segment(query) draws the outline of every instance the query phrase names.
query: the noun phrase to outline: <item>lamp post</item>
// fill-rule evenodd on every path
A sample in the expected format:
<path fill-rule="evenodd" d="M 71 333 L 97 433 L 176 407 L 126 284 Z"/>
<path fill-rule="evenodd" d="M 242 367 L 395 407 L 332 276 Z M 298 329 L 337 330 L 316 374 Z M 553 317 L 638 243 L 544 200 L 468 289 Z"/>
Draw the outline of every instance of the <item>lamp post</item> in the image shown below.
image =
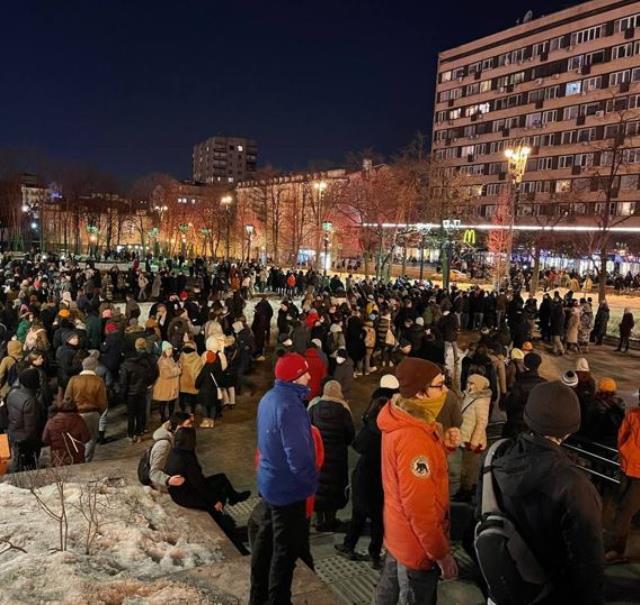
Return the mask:
<path fill-rule="evenodd" d="M 329 262 L 328 250 L 332 231 L 332 221 L 324 221 L 322 224 L 324 250 L 323 274 L 326 278 Z"/>
<path fill-rule="evenodd" d="M 424 250 L 426 243 L 426 239 L 432 227 L 431 223 L 419 227 L 419 281 L 422 282 L 424 275 Z"/>
<path fill-rule="evenodd" d="M 327 181 L 322 180 L 314 182 L 313 186 L 317 193 L 317 210 L 316 214 L 318 221 L 318 225 L 319 230 L 318 235 L 318 239 L 320 236 L 320 230 L 324 231 L 324 225 L 326 221 L 323 221 L 324 210 L 322 204 L 326 189 L 327 189 Z M 316 257 L 316 269 L 318 269 L 320 260 L 319 245 L 316 248 L 317 259 Z M 325 276 L 326 274 L 326 266 L 325 268 Z M 320 243 L 317 239 L 318 244 Z M 326 233 L 324 237 L 326 238 Z"/>
<path fill-rule="evenodd" d="M 456 231 L 460 229 L 462 225 L 460 219 L 443 219 L 441 225 L 441 232 L 443 237 L 442 250 L 443 290 L 448 291 L 450 284 L 450 268 L 451 252 L 455 234 Z"/>
<path fill-rule="evenodd" d="M 245 226 L 245 230 L 247 234 L 247 255 L 246 259 L 248 263 L 250 260 L 251 242 L 253 233 L 254 233 L 255 228 L 253 224 L 246 224 Z"/>
<path fill-rule="evenodd" d="M 205 227 L 200 229 L 200 232 L 203 237 L 204 242 L 203 245 L 203 256 L 207 257 L 206 256 L 206 249 L 208 241 L 209 234 L 211 233 L 211 229 Z"/>
<path fill-rule="evenodd" d="M 151 231 L 153 232 L 152 236 L 154 239 L 154 255 L 159 258 L 160 254 L 160 243 L 159 241 L 160 229 L 162 226 L 162 218 L 164 214 L 168 209 L 168 205 L 157 205 L 152 208 L 158 214 L 158 223 L 159 227 L 153 227 Z"/>
<path fill-rule="evenodd" d="M 89 255 L 95 258 L 96 254 L 96 245 L 98 240 L 97 235 L 99 228 L 95 225 L 88 225 L 86 228 L 88 234 L 89 242 Z"/>
<path fill-rule="evenodd" d="M 505 266 L 507 280 L 510 284 L 510 267 L 513 250 L 515 221 L 519 199 L 521 183 L 526 169 L 527 160 L 531 150 L 526 144 L 519 144 L 511 148 L 506 148 L 505 155 L 508 161 L 508 170 L 511 180 L 512 191 L 510 201 L 510 217 L 507 246 L 507 254 Z"/>
<path fill-rule="evenodd" d="M 230 253 L 230 222 L 231 204 L 233 203 L 233 199 L 231 195 L 227 194 L 222 197 L 220 201 L 226 212 L 226 260 L 229 261 Z"/>

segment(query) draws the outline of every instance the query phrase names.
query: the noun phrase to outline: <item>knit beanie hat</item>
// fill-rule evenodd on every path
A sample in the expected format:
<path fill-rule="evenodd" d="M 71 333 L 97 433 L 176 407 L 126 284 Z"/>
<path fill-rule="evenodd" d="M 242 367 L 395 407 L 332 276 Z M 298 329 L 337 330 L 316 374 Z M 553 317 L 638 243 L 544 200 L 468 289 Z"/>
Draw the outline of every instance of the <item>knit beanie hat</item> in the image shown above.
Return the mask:
<path fill-rule="evenodd" d="M 400 386 L 397 378 L 392 374 L 386 374 L 381 377 L 379 383 L 379 387 L 383 389 L 398 390 Z"/>
<path fill-rule="evenodd" d="M 524 411 L 524 421 L 533 432 L 540 435 L 561 438 L 576 432 L 579 428 L 581 418 L 579 401 L 573 389 L 559 381 L 537 384 L 530 392 Z"/>
<path fill-rule="evenodd" d="M 22 385 L 29 389 L 34 391 L 40 388 L 40 378 L 38 370 L 34 368 L 29 368 L 19 373 L 19 380 Z"/>
<path fill-rule="evenodd" d="M 576 363 L 576 371 L 589 372 L 590 370 L 589 364 L 586 358 L 579 358 Z"/>
<path fill-rule="evenodd" d="M 533 351 L 533 346 L 531 342 L 529 341 L 525 341 L 527 342 L 524 342 L 521 348 L 522 348 L 522 351 L 526 352 Z"/>
<path fill-rule="evenodd" d="M 163 341 L 161 346 L 161 350 L 163 354 L 167 351 L 174 349 L 170 342 L 166 341 Z"/>
<path fill-rule="evenodd" d="M 320 339 L 316 338 L 310 340 L 310 342 L 318 348 L 321 349 L 322 347 L 322 343 Z"/>
<path fill-rule="evenodd" d="M 524 366 L 529 370 L 537 370 L 541 364 L 542 360 L 540 356 L 536 353 L 527 353 L 524 357 Z"/>
<path fill-rule="evenodd" d="M 573 388 L 577 386 L 579 382 L 577 374 L 572 370 L 568 370 L 562 374 L 561 379 L 562 383 L 569 387 Z"/>
<path fill-rule="evenodd" d="M 288 382 L 293 382 L 309 371 L 308 365 L 304 357 L 296 353 L 286 353 L 278 359 L 275 368 L 275 375 L 276 379 Z"/>
<path fill-rule="evenodd" d="M 429 361 L 419 358 L 405 357 L 396 368 L 396 375 L 399 385 L 399 390 L 402 397 L 407 398 L 414 397 L 417 393 L 425 391 L 427 386 L 431 384 L 432 380 L 438 375 L 443 373 L 441 369 L 435 364 Z"/>
<path fill-rule="evenodd" d="M 142 351 L 146 350 L 146 340 L 143 338 L 137 338 L 135 341 L 134 345 L 136 350 L 138 351 Z"/>
<path fill-rule="evenodd" d="M 214 351 L 208 349 L 205 353 L 205 362 L 208 363 L 214 363 L 216 359 L 216 355 Z"/>
<path fill-rule="evenodd" d="M 617 385 L 614 379 L 608 377 L 604 377 L 599 380 L 598 386 L 598 391 L 602 392 L 611 393 L 615 393 L 617 389 Z"/>
<path fill-rule="evenodd" d="M 70 313 L 69 309 L 64 308 L 59 311 L 58 316 L 62 318 L 66 318 L 70 317 Z"/>
<path fill-rule="evenodd" d="M 98 366 L 98 359 L 92 356 L 89 356 L 82 360 L 82 366 L 83 370 L 93 371 L 95 372 Z"/>
<path fill-rule="evenodd" d="M 145 323 L 145 328 L 147 329 L 151 329 L 157 327 L 158 323 L 154 318 L 149 318 Z"/>
<path fill-rule="evenodd" d="M 335 380 L 330 380 L 324 385 L 323 392 L 323 396 L 338 399 L 344 399 L 341 386 L 339 382 Z"/>

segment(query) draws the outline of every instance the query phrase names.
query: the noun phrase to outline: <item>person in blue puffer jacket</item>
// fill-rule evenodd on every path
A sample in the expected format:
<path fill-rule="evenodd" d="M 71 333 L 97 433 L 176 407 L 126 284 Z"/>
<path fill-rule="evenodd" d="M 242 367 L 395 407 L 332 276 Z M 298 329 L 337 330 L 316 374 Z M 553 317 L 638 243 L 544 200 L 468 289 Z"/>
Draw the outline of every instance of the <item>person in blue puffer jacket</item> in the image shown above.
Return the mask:
<path fill-rule="evenodd" d="M 251 582 L 251 603 L 289 603 L 291 599 L 291 583 L 296 560 L 309 554 L 309 525 L 306 515 L 306 499 L 316 493 L 318 482 L 318 476 L 315 464 L 315 454 L 310 421 L 305 405 L 310 375 L 306 359 L 297 353 L 287 353 L 278 359 L 275 369 L 276 384 L 262 397 L 258 407 L 258 464 L 257 483 L 262 500 L 255 537 L 252 543 Z"/>

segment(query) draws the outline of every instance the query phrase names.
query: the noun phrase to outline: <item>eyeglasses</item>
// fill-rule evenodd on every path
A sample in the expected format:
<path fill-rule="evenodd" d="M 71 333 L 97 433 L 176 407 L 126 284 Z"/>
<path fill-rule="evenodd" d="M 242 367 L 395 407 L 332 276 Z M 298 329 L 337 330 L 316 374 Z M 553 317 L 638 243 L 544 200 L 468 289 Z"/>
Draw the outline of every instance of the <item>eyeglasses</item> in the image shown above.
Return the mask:
<path fill-rule="evenodd" d="M 429 388 L 442 390 L 442 389 L 446 388 L 446 384 L 445 383 L 441 383 L 439 384 L 433 384 L 429 385 Z"/>

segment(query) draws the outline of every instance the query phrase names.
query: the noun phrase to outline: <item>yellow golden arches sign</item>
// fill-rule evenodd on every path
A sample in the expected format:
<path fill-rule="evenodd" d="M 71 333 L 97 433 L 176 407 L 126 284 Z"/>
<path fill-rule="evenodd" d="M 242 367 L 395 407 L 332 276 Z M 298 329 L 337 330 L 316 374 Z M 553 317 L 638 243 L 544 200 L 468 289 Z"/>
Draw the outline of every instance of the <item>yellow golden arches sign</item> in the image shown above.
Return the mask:
<path fill-rule="evenodd" d="M 463 236 L 463 243 L 471 245 L 475 245 L 476 241 L 476 234 L 475 229 L 466 229 Z"/>

